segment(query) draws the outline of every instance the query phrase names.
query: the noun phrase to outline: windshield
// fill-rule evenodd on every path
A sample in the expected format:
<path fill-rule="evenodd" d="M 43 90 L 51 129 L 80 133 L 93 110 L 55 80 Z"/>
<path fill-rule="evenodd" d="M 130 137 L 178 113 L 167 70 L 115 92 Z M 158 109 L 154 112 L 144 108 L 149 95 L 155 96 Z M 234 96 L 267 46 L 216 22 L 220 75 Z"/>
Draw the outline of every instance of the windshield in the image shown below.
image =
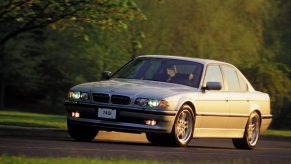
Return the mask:
<path fill-rule="evenodd" d="M 200 82 L 201 76 L 203 69 L 203 64 L 198 63 L 190 61 L 178 60 L 174 59 L 154 58 L 137 58 L 126 65 L 113 75 L 113 78 L 139 79 L 144 80 L 148 80 L 166 82 L 180 84 L 198 88 Z"/>

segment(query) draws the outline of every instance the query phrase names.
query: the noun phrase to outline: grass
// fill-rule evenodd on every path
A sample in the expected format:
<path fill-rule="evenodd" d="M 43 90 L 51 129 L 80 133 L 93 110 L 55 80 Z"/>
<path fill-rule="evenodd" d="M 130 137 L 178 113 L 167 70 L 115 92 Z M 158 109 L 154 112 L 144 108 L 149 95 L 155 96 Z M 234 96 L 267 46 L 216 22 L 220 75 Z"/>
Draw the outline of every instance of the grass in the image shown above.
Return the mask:
<path fill-rule="evenodd" d="M 3 164 L 33 164 L 35 163 L 40 164 L 51 164 L 49 163 L 58 164 L 77 164 L 81 163 L 92 164 L 137 164 L 135 163 L 142 164 L 162 164 L 171 163 L 178 164 L 183 162 L 171 161 L 172 162 L 166 161 L 142 160 L 117 159 L 103 159 L 93 158 L 77 157 L 71 158 L 73 157 L 57 157 L 59 158 L 51 157 L 35 157 L 15 156 L 11 156 L 1 155 L 0 158 L 0 163 Z M 208 164 L 248 164 L 252 162 L 248 159 L 235 159 L 231 160 L 211 161 L 207 160 L 199 161 L 191 161 L 191 163 Z"/>
<path fill-rule="evenodd" d="M 0 124 L 3 125 L 12 125 L 28 127 L 46 127 L 57 128 L 61 128 L 65 129 L 66 127 L 66 117 L 64 116 L 57 115 L 41 114 L 31 113 L 16 111 L 1 111 L 0 109 Z"/>
<path fill-rule="evenodd" d="M 265 131 L 262 135 L 270 136 L 274 136 L 287 137 L 291 137 L 291 130 L 269 130 Z"/>
<path fill-rule="evenodd" d="M 149 163 L 158 164 L 162 162 L 153 161 L 133 160 L 119 159 L 113 160 L 115 159 L 92 159 L 83 157 L 75 158 L 68 157 L 54 158 L 43 158 L 37 157 L 39 158 L 34 157 L 14 156 L 0 156 L 0 163 L 3 164 L 9 164 L 28 163 L 48 164 L 52 163 L 55 164 L 77 164 L 81 163 L 92 164 L 112 164 L 110 163 L 119 164 L 133 164 L 137 163 L 142 164 L 151 164 Z"/>
<path fill-rule="evenodd" d="M 17 111 L 1 111 L 0 109 L 0 124 L 3 125 L 12 125 L 28 127 L 46 127 L 59 128 L 66 129 L 66 116 L 55 115 L 43 114 L 30 113 Z M 290 137 L 291 137 L 291 130 L 268 130 L 261 135 L 271 136 Z"/>

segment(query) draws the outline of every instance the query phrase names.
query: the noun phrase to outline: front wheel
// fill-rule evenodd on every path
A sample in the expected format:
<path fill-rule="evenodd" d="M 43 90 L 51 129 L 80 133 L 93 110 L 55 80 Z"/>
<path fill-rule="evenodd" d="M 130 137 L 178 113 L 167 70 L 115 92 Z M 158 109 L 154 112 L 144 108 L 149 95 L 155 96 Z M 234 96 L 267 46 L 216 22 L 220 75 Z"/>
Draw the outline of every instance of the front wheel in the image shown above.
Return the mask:
<path fill-rule="evenodd" d="M 73 124 L 68 121 L 67 122 L 68 131 L 70 135 L 73 139 L 74 139 L 78 141 L 91 141 L 95 138 L 98 133 L 98 129 L 97 129 L 93 127 L 82 125 L 77 124 Z"/>
<path fill-rule="evenodd" d="M 172 136 L 173 142 L 175 146 L 187 146 L 188 144 L 191 140 L 193 135 L 194 125 L 194 115 L 192 110 L 190 106 L 184 104 L 178 113 L 176 118 L 175 121 L 171 136 Z"/>
<path fill-rule="evenodd" d="M 147 136 L 148 141 L 155 145 L 170 146 L 187 146 L 190 141 L 191 141 L 193 133 L 194 123 L 194 115 L 190 106 L 186 105 L 184 105 L 180 110 L 177 115 L 175 119 L 174 125 L 171 133 L 170 134 L 166 134 L 160 133 L 162 134 L 156 133 L 146 133 L 146 138 Z"/>
<path fill-rule="evenodd" d="M 249 118 L 245 129 L 244 138 L 234 139 L 233 140 L 233 144 L 236 148 L 241 149 L 251 149 L 255 148 L 256 145 L 259 137 L 260 131 L 260 125 L 261 121 L 260 120 L 260 116 L 258 115 L 259 114 L 255 112 L 251 114 Z"/>

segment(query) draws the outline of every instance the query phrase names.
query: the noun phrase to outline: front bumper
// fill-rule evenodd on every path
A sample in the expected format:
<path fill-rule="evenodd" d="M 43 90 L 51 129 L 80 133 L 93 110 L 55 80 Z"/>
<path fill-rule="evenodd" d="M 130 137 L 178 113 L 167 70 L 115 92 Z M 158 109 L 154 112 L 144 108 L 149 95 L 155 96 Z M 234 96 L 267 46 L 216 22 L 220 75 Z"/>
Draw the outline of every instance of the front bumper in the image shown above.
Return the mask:
<path fill-rule="evenodd" d="M 149 132 L 166 133 L 171 133 L 177 111 L 163 111 L 147 110 L 136 108 L 130 108 L 122 106 L 111 105 L 109 104 L 105 105 L 99 104 L 79 103 L 67 101 L 66 100 L 65 105 L 68 113 L 67 120 L 70 124 L 79 124 L 93 126 L 97 127 L 99 130 L 114 131 L 130 132 L 137 133 Z M 116 110 L 116 119 L 112 119 L 98 118 L 98 108 L 108 108 Z M 156 120 L 158 124 L 154 125 L 149 125 L 145 124 L 145 120 Z M 80 112 L 80 118 L 72 117 L 71 112 Z"/>

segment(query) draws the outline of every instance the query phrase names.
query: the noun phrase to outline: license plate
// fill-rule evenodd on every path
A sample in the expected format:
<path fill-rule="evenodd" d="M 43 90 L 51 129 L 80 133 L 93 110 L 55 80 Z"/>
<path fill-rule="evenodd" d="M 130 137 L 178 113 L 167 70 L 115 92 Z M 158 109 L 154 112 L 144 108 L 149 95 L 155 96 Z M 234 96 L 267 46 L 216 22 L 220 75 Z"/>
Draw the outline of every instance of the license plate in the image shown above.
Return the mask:
<path fill-rule="evenodd" d="M 116 119 L 116 110 L 107 108 L 99 108 L 98 111 L 98 117 L 102 118 L 115 119 Z"/>

